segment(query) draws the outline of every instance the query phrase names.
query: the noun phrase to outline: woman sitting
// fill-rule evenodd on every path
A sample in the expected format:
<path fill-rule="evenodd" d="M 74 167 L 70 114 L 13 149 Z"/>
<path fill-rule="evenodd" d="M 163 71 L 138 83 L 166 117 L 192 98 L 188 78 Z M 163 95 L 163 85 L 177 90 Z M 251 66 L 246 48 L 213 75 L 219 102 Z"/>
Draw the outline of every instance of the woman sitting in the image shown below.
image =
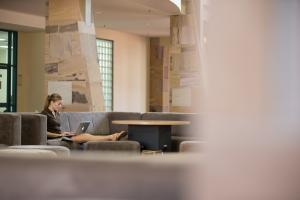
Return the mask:
<path fill-rule="evenodd" d="M 119 140 L 127 135 L 127 131 L 123 131 L 109 135 L 92 135 L 88 133 L 84 133 L 76 135 L 74 133 L 70 132 L 62 132 L 61 129 L 60 116 L 59 111 L 61 110 L 62 106 L 62 98 L 59 94 L 55 93 L 52 94 L 47 96 L 45 104 L 44 109 L 41 113 L 47 116 L 47 139 L 62 138 L 65 140 L 69 140 L 78 143 L 82 143 L 90 141 L 115 141 Z"/>

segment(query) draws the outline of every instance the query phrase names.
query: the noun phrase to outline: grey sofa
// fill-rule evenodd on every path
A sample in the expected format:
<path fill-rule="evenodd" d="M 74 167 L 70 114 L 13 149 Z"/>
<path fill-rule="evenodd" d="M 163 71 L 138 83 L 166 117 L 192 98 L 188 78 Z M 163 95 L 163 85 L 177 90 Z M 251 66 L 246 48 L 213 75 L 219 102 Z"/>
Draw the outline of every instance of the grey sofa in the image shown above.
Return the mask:
<path fill-rule="evenodd" d="M 91 122 L 86 132 L 96 135 L 106 135 L 128 129 L 127 125 L 117 125 L 111 124 L 112 120 L 131 119 L 140 119 L 141 114 L 133 112 L 63 112 L 60 114 L 61 120 L 61 125 L 62 131 L 76 131 L 76 130 L 81 121 L 89 121 Z M 115 151 L 121 151 L 135 153 L 140 153 L 140 145 L 138 142 L 125 140 L 123 141 L 96 142 L 88 142 L 82 145 L 75 143 L 66 142 L 59 139 L 55 140 L 48 140 L 48 145 L 62 145 L 67 147 L 73 150 L 83 149 L 84 150 L 88 150 Z"/>
<path fill-rule="evenodd" d="M 179 152 L 179 146 L 182 141 L 192 141 L 200 139 L 200 114 L 191 113 L 151 112 L 144 113 L 130 112 L 61 112 L 62 131 L 75 131 L 81 121 L 91 121 L 91 124 L 88 129 L 87 132 L 97 135 L 104 135 L 113 133 L 128 129 L 128 125 L 120 125 L 112 124 L 112 120 L 186 120 L 191 122 L 191 125 L 177 126 L 172 126 L 172 152 Z M 133 141 L 128 141 L 122 144 L 122 143 L 114 142 L 117 144 L 111 143 L 98 143 L 98 145 L 94 144 L 96 143 L 89 142 L 85 145 L 85 149 L 96 149 L 96 147 L 103 150 L 111 149 L 115 150 L 119 149 L 126 150 L 126 147 L 128 147 L 127 151 L 137 145 L 131 142 Z M 111 148 L 109 144 L 112 144 Z M 118 146 L 119 144 L 119 148 L 115 148 Z M 94 147 L 88 146 L 90 145 Z"/>
<path fill-rule="evenodd" d="M 179 146 L 182 141 L 192 141 L 200 139 L 201 125 L 200 114 L 188 113 L 169 113 L 149 112 L 145 113 L 131 112 L 61 112 L 61 123 L 63 131 L 75 131 L 81 121 L 92 121 L 87 131 L 92 134 L 105 135 L 129 129 L 127 125 L 120 125 L 112 124 L 112 120 L 127 120 L 131 119 L 136 120 L 187 120 L 191 122 L 191 125 L 179 126 L 172 126 L 172 152 L 179 152 Z M 83 145 L 61 141 L 60 139 L 48 141 L 47 143 L 47 125 L 46 116 L 34 113 L 9 113 L 0 115 L 0 125 L 3 124 L 2 127 L 8 127 L 0 129 L 0 144 L 11 145 L 46 145 L 65 146 L 71 149 L 99 150 L 104 151 L 130 151 L 136 153 L 140 152 L 140 147 L 139 143 L 133 141 L 111 142 L 89 142 Z"/>

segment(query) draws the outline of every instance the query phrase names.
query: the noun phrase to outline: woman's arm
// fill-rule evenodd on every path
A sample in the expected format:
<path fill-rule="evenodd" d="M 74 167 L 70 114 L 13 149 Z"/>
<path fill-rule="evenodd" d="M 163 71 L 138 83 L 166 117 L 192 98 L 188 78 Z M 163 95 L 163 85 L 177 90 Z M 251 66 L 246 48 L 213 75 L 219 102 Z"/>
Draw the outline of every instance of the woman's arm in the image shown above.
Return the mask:
<path fill-rule="evenodd" d="M 70 136 L 70 137 L 75 135 L 75 134 L 71 132 L 67 132 L 57 133 L 47 132 L 47 138 L 48 138 L 52 139 L 61 137 L 66 136 Z"/>
<path fill-rule="evenodd" d="M 58 138 L 63 136 L 63 134 L 57 133 L 47 132 L 47 138 L 54 139 L 54 138 Z"/>

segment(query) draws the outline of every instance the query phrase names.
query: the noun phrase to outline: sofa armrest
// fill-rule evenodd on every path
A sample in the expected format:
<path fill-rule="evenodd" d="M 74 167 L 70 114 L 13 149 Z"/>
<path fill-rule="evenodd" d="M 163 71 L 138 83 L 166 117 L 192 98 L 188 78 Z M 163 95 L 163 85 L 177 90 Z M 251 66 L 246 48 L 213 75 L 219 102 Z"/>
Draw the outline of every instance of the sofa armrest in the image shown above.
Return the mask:
<path fill-rule="evenodd" d="M 177 136 L 173 136 L 171 137 L 172 143 L 172 152 L 179 152 L 180 144 L 185 141 L 198 141 L 199 139 L 195 137 L 178 136 Z"/>
<path fill-rule="evenodd" d="M 21 117 L 21 144 L 24 145 L 46 145 L 47 141 L 47 120 L 46 116 L 40 114 L 30 113 L 20 113 Z"/>
<path fill-rule="evenodd" d="M 112 151 L 116 152 L 116 151 L 124 153 L 130 153 L 139 154 L 140 152 L 140 145 L 138 142 L 134 141 L 96 141 L 92 141 L 84 144 L 84 149 L 87 150 L 95 150 L 108 151 Z"/>
<path fill-rule="evenodd" d="M 0 128 L 1 126 L 0 133 L 0 144 L 11 145 L 20 145 L 21 143 L 21 116 L 15 113 L 0 113 Z"/>
<path fill-rule="evenodd" d="M 203 141 L 183 141 L 182 143 L 181 141 L 179 148 L 179 152 L 186 152 L 199 153 L 203 150 L 206 143 Z"/>

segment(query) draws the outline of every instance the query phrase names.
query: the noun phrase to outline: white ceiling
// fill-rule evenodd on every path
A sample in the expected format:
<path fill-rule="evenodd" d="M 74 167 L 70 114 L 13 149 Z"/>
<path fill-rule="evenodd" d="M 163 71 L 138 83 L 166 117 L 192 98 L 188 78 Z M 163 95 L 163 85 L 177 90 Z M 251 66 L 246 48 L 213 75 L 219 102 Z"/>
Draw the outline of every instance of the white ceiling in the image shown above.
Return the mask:
<path fill-rule="evenodd" d="M 92 0 L 95 26 L 98 27 L 102 27 L 141 35 L 154 37 L 155 36 L 168 36 L 170 32 L 170 15 L 175 15 L 180 14 L 179 9 L 172 3 L 168 0 Z M 41 16 L 47 16 L 47 0 L 0 0 L 0 9 L 10 10 L 30 14 Z"/>
<path fill-rule="evenodd" d="M 47 9 L 46 4 L 47 0 L 0 0 L 0 8 L 3 9 L 12 10 L 14 11 L 26 13 L 41 16 L 45 16 L 47 12 Z"/>

